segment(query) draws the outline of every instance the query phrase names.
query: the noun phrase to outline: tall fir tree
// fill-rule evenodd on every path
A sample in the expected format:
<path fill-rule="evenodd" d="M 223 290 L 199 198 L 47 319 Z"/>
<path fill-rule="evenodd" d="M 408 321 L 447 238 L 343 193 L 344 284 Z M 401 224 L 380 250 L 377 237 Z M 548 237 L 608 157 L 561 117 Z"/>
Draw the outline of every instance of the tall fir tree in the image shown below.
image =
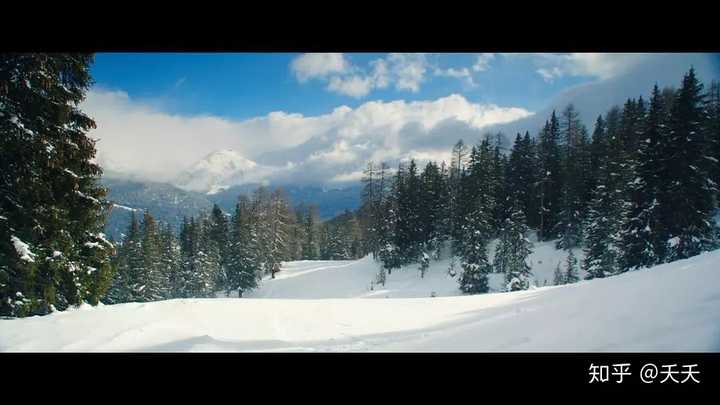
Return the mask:
<path fill-rule="evenodd" d="M 550 119 L 545 125 L 539 136 L 540 140 L 538 146 L 538 156 L 540 169 L 540 173 L 538 181 L 539 187 L 538 198 L 540 202 L 539 240 L 545 240 L 555 239 L 558 236 L 556 232 L 561 202 L 561 193 L 558 193 L 562 186 L 561 159 L 559 142 L 560 132 L 559 123 L 554 110 Z"/>
<path fill-rule="evenodd" d="M 562 168 L 562 177 L 560 211 L 555 233 L 561 237 L 556 246 L 563 249 L 575 248 L 582 243 L 582 224 L 588 198 L 587 186 L 589 182 L 591 158 L 589 151 L 589 143 L 587 139 L 587 132 L 579 118 L 579 114 L 571 103 L 562 113 L 561 126 L 561 135 L 563 139 Z"/>
<path fill-rule="evenodd" d="M 527 230 L 526 219 L 524 214 L 516 202 L 511 210 L 510 216 L 505 220 L 500 233 L 500 240 L 496 250 L 494 262 L 495 272 L 504 273 L 505 277 L 506 287 L 508 291 L 524 290 L 528 288 L 531 275 L 531 269 L 527 260 L 532 251 L 532 244 L 527 237 Z"/>
<path fill-rule="evenodd" d="M 651 266 L 664 262 L 666 254 L 667 232 L 661 217 L 659 198 L 659 192 L 664 181 L 661 175 L 661 170 L 665 162 L 662 152 L 668 149 L 668 119 L 669 111 L 666 111 L 659 88 L 656 84 L 651 95 L 649 110 L 644 122 L 645 128 L 637 146 L 636 178 L 629 184 L 629 200 L 630 204 L 627 218 L 624 222 L 622 234 L 622 256 L 619 264 L 622 271 Z"/>
<path fill-rule="evenodd" d="M 95 305 L 110 286 L 112 278 L 111 256 L 115 247 L 101 233 L 111 205 L 105 199 L 107 191 L 99 182 L 102 171 L 94 159 L 96 153 L 95 140 L 87 134 L 95 127 L 95 122 L 78 108 L 91 84 L 90 66 L 94 57 L 84 54 L 6 54 L 0 55 L 0 173 L 0 245 L 0 315 L 19 316 L 42 314 L 87 302 Z"/>
<path fill-rule="evenodd" d="M 714 245 L 713 221 L 712 217 L 714 188 L 711 182 L 707 156 L 709 143 L 705 135 L 703 124 L 707 118 L 704 103 L 703 85 L 697 79 L 693 68 L 683 78 L 682 85 L 678 91 L 670 113 L 670 130 L 668 147 L 665 151 L 664 180 L 660 196 L 663 224 L 667 227 L 669 239 L 668 259 L 672 261 L 694 256 Z"/>

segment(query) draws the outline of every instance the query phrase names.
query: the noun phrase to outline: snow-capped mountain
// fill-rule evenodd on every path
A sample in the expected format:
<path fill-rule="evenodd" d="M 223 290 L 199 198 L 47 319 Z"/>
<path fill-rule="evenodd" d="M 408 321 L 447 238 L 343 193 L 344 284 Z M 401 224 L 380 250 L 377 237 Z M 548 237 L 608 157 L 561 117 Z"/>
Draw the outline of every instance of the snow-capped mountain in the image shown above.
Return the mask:
<path fill-rule="evenodd" d="M 219 150 L 208 155 L 178 176 L 173 183 L 178 187 L 185 190 L 213 194 L 233 186 L 242 184 L 257 179 L 264 171 L 262 166 L 231 149 Z"/>

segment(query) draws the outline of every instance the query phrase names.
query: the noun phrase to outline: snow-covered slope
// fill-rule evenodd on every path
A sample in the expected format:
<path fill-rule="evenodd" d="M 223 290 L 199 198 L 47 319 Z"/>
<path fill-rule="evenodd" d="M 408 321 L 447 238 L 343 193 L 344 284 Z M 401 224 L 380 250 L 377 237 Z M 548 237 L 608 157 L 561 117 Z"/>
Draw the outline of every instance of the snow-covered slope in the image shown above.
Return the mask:
<path fill-rule="evenodd" d="M 411 266 L 393 271 L 387 278 L 385 286 L 372 285 L 380 266 L 369 256 L 357 261 L 297 261 L 283 263 L 282 271 L 277 274 L 275 279 L 265 278 L 260 288 L 248 294 L 247 297 L 258 298 L 296 298 L 303 299 L 326 298 L 410 298 L 437 296 L 457 296 L 462 294 L 458 287 L 458 280 L 448 275 L 449 259 L 432 262 L 424 278 L 420 278 L 418 266 Z M 535 243 L 533 251 L 528 261 L 532 267 L 534 284 L 539 287 L 553 284 L 554 271 L 559 262 L 565 259 L 562 252 L 555 249 L 555 241 Z M 490 286 L 492 291 L 503 291 L 505 284 L 503 274 L 490 274 Z M 491 260 L 494 256 L 496 240 L 488 245 L 488 253 Z M 584 253 L 577 248 L 574 252 L 581 262 Z M 460 272 L 459 263 L 456 263 L 456 273 Z M 585 273 L 580 270 L 580 276 L 584 278 Z"/>
<path fill-rule="evenodd" d="M 225 298 L 172 300 L 143 304 L 135 303 L 77 309 L 47 316 L 0 321 L 0 351 L 413 351 L 720 351 L 720 250 L 689 259 L 608 278 L 555 287 L 543 287 L 527 291 L 468 296 L 372 299 L 357 298 L 301 299 L 276 298 L 250 299 Z M 338 285 L 340 272 L 361 272 L 361 268 L 371 266 L 366 260 L 358 262 L 330 263 L 287 263 L 284 275 L 257 292 L 257 296 L 282 296 L 284 283 L 306 281 L 307 296 L 321 295 L 322 285 L 350 296 L 373 296 L 360 288 Z M 401 279 L 410 284 L 411 275 L 407 272 L 388 284 L 388 292 L 374 295 L 402 296 Z M 413 282 L 418 296 L 427 292 L 418 287 L 428 279 Z M 324 272 L 326 279 L 312 278 Z M 443 293 L 451 293 L 449 281 Z"/>

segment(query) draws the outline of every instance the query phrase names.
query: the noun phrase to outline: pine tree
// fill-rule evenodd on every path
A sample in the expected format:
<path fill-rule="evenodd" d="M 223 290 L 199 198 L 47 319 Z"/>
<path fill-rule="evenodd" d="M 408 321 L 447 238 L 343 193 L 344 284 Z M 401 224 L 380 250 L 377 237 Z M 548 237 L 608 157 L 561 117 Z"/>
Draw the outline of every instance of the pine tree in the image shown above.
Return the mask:
<path fill-rule="evenodd" d="M 488 279 L 488 275 L 491 269 L 487 256 L 486 249 L 490 227 L 490 219 L 488 214 L 484 213 L 479 210 L 475 210 L 466 218 L 463 232 L 467 238 L 464 242 L 460 265 L 463 271 L 459 281 L 461 291 L 472 294 L 483 293 L 489 291 Z"/>
<path fill-rule="evenodd" d="M 568 255 L 566 261 L 566 271 L 564 277 L 564 283 L 570 284 L 579 281 L 578 268 L 577 260 L 572 250 L 568 250 Z"/>
<path fill-rule="evenodd" d="M 527 238 L 527 229 L 526 220 L 523 212 L 518 208 L 518 204 L 515 203 L 510 215 L 505 221 L 500 234 L 500 241 L 496 249 L 494 265 L 496 272 L 504 273 L 506 284 L 508 291 L 523 290 L 529 288 L 529 281 L 531 274 L 531 270 L 527 260 L 532 251 L 532 244 Z"/>
<path fill-rule="evenodd" d="M 91 55 L 75 54 L 1 54 L 0 59 L 0 182 L 0 254 L 0 315 L 19 316 L 45 314 L 55 309 L 61 310 L 85 302 L 96 304 L 110 286 L 112 274 L 111 256 L 115 247 L 101 234 L 110 206 L 105 199 L 107 190 L 98 183 L 102 171 L 95 161 L 95 140 L 87 135 L 96 123 L 78 108 L 92 82 L 90 75 Z"/>
<path fill-rule="evenodd" d="M 302 246 L 303 260 L 317 260 L 320 256 L 317 231 L 318 215 L 317 206 L 309 206 L 309 208 L 303 222 L 305 239 Z M 375 245 L 378 241 L 373 240 L 371 245 Z M 375 229 L 375 225 L 373 225 L 373 229 Z M 372 248 L 376 250 L 376 247 Z"/>
<path fill-rule="evenodd" d="M 227 276 L 227 264 L 229 257 L 228 249 L 230 244 L 229 237 L 229 226 L 227 217 L 217 204 L 213 204 L 208 225 L 209 243 L 213 245 L 212 249 L 217 251 L 219 268 L 215 275 L 213 282 L 214 288 L 218 290 L 226 290 Z"/>
<path fill-rule="evenodd" d="M 466 172 L 466 167 L 468 156 L 468 148 L 461 139 L 454 146 L 451 153 L 452 155 L 450 167 L 448 175 L 448 202 L 449 220 L 448 226 L 451 240 L 453 255 L 461 251 L 460 243 L 461 231 L 465 215 L 466 214 L 462 204 L 463 185 Z"/>
<path fill-rule="evenodd" d="M 618 107 L 612 107 L 607 114 L 605 121 L 606 125 L 605 134 L 596 146 L 602 150 L 603 155 L 599 156 L 600 164 L 594 177 L 595 187 L 589 207 L 584 231 L 585 247 L 585 258 L 583 264 L 588 279 L 603 277 L 613 274 L 618 271 L 618 258 L 621 254 L 619 248 L 622 220 L 626 217 L 625 208 L 626 196 L 622 173 L 622 167 L 624 160 L 623 146 L 619 127 L 620 113 Z"/>
<path fill-rule="evenodd" d="M 553 110 L 551 118 L 545 125 L 539 136 L 540 140 L 538 147 L 538 157 L 540 169 L 540 175 L 538 181 L 539 186 L 538 197 L 540 201 L 540 222 L 538 235 L 540 240 L 548 240 L 553 239 L 558 236 L 556 232 L 560 207 L 560 201 L 561 193 L 558 193 L 562 186 L 561 159 L 559 141 L 560 133 L 559 122 Z"/>
<path fill-rule="evenodd" d="M 421 185 L 415 161 L 411 160 L 408 166 L 400 165 L 396 179 L 397 206 L 398 214 L 395 225 L 396 229 L 395 233 L 397 250 L 403 264 L 413 263 L 419 258 L 422 250 L 423 234 L 421 219 L 420 220 L 421 200 Z"/>
<path fill-rule="evenodd" d="M 711 214 L 713 207 L 713 188 L 708 171 L 708 161 L 705 157 L 708 149 L 708 144 L 703 125 L 707 118 L 703 105 L 704 99 L 703 86 L 696 78 L 693 68 L 685 76 L 681 87 L 678 91 L 670 113 L 670 131 L 668 147 L 665 151 L 664 185 L 660 193 L 660 202 L 663 218 L 662 223 L 667 227 L 669 239 L 668 259 L 672 261 L 696 255 L 712 246 L 714 237 Z"/>
<path fill-rule="evenodd" d="M 262 268 L 259 258 L 259 248 L 256 235 L 257 228 L 256 223 L 257 219 L 252 211 L 252 205 L 249 198 L 241 196 L 237 204 L 231 220 L 230 231 L 230 245 L 227 266 L 227 283 L 225 287 L 227 296 L 232 291 L 237 290 L 240 298 L 244 292 L 257 287 Z"/>
<path fill-rule="evenodd" d="M 568 249 L 579 246 L 582 241 L 582 218 L 584 217 L 588 195 L 587 188 L 591 162 L 586 130 L 579 119 L 579 115 L 571 103 L 563 112 L 561 134 L 564 141 L 562 159 L 563 171 L 561 193 L 562 197 L 559 218 L 555 233 L 561 236 L 557 244 L 557 248 Z"/>
<path fill-rule="evenodd" d="M 133 210 L 127 231 L 118 250 L 115 260 L 115 272 L 111 287 L 108 292 L 105 302 L 113 304 L 134 301 L 136 298 L 135 290 L 139 287 L 138 273 L 142 270 L 142 246 L 141 242 L 142 236 L 139 223 Z"/>
<path fill-rule="evenodd" d="M 665 249 L 665 242 L 668 238 L 661 216 L 659 200 L 659 192 L 663 182 L 660 171 L 664 164 L 662 151 L 668 148 L 663 144 L 668 142 L 668 124 L 667 117 L 669 112 L 664 109 L 664 105 L 659 88 L 655 84 L 650 102 L 650 107 L 646 118 L 644 122 L 643 137 L 638 143 L 638 152 L 636 170 L 637 177 L 629 184 L 629 193 L 630 207 L 628 213 L 628 218 L 624 222 L 620 265 L 622 271 L 644 267 L 649 267 L 663 262 L 666 254 Z"/>
<path fill-rule="evenodd" d="M 536 189 L 538 181 L 537 173 L 538 169 L 536 164 L 537 160 L 535 151 L 535 147 L 528 132 L 526 132 L 524 138 L 517 134 L 513 148 L 511 152 L 507 167 L 505 186 L 507 198 L 511 201 L 518 201 L 520 205 L 520 209 L 527 213 L 528 226 L 532 228 L 539 226 L 539 217 L 537 192 Z"/>
<path fill-rule="evenodd" d="M 718 202 L 717 191 L 720 191 L 720 82 L 716 81 L 712 81 L 706 96 L 705 113 L 707 118 L 705 124 L 706 140 L 708 144 L 708 153 L 705 158 L 709 167 L 708 171 L 712 181 L 711 185 L 716 189 L 716 195 L 715 202 L 718 207 Z"/>
<path fill-rule="evenodd" d="M 163 280 L 162 297 L 167 299 L 180 297 L 180 291 L 182 287 L 181 280 L 181 258 L 179 241 L 174 234 L 171 226 L 166 224 L 162 229 L 160 235 L 160 270 Z"/>
<path fill-rule="evenodd" d="M 141 255 L 141 268 L 136 268 L 136 285 L 134 301 L 143 302 L 155 301 L 163 298 L 164 294 L 166 279 L 162 269 L 159 234 L 156 221 L 146 209 L 143 217 L 142 230 Z"/>

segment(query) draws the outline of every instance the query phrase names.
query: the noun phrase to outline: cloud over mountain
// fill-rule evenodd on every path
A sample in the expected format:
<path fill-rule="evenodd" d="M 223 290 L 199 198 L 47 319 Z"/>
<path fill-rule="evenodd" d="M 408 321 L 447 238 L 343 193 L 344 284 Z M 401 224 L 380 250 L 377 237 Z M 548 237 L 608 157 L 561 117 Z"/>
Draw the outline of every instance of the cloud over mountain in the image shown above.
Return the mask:
<path fill-rule="evenodd" d="M 341 106 L 326 114 L 311 116 L 282 112 L 273 112 L 264 116 L 238 121 L 212 116 L 185 116 L 168 114 L 133 100 L 124 92 L 93 89 L 82 107 L 98 122 L 98 128 L 90 134 L 98 139 L 98 161 L 109 170 L 148 180 L 182 182 L 177 177 L 179 173 L 195 170 L 203 165 L 199 161 L 216 151 L 233 149 L 233 156 L 252 161 L 255 165 L 245 165 L 243 175 L 246 179 L 322 183 L 333 180 L 353 178 L 351 174 L 360 170 L 368 159 L 396 160 L 416 154 L 426 156 L 445 149 L 463 135 L 479 137 L 481 130 L 489 125 L 508 122 L 529 116 L 530 112 L 521 108 L 472 103 L 456 94 L 429 101 L 369 101 L 355 108 Z M 186 177 L 184 182 L 194 189 L 203 188 Z M 235 182 L 229 178 L 223 182 Z"/>

